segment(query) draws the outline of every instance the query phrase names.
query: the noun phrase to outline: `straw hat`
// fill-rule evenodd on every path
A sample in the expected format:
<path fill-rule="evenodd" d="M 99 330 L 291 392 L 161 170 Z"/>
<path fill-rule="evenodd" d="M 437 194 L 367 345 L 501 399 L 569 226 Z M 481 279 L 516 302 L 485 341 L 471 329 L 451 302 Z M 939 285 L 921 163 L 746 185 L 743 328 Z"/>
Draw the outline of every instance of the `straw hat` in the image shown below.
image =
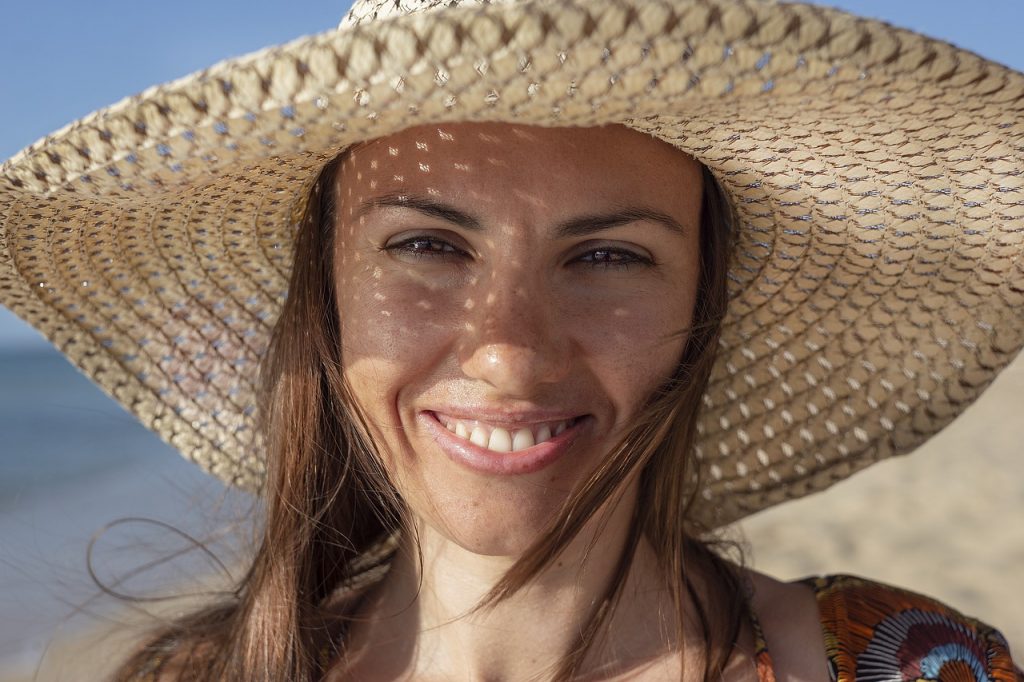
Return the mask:
<path fill-rule="evenodd" d="M 560 126 L 621 123 L 657 136 L 702 160 L 718 178 L 738 211 L 739 233 L 730 268 L 730 301 L 719 357 L 705 400 L 697 452 L 706 470 L 701 516 L 717 525 L 823 488 L 880 459 L 910 451 L 959 414 L 1016 354 L 1024 338 L 1024 76 L 942 42 L 826 8 L 751 0 L 540 0 L 527 1 L 369 0 L 357 3 L 338 29 L 250 55 L 150 90 L 78 121 L 26 149 L 0 167 L 0 302 L 46 334 L 83 371 L 186 457 L 234 485 L 257 488 L 265 470 L 254 422 L 254 389 L 260 359 L 286 292 L 293 234 L 304 194 L 319 167 L 346 145 L 428 122 L 493 120 Z"/>

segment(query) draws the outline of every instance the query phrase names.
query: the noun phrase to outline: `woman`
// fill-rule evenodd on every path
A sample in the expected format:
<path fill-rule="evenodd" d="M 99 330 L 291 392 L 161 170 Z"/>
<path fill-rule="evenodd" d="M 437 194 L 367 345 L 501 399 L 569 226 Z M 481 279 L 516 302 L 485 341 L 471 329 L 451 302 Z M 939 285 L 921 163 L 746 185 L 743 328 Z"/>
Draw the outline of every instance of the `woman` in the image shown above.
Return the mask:
<path fill-rule="evenodd" d="M 999 634 L 919 597 L 853 581 L 787 586 L 733 567 L 707 548 L 703 531 L 779 501 L 820 488 L 877 458 L 911 447 L 950 419 L 1021 346 L 1015 270 L 1020 120 L 1012 104 L 1021 76 L 919 37 L 814 8 L 733 2 L 663 5 L 595 3 L 418 10 L 392 21 L 377 16 L 391 5 L 357 5 L 343 30 L 258 59 L 221 67 L 85 123 L 15 159 L 5 170 L 10 262 L 2 272 L 8 305 L 40 327 L 168 440 L 230 481 L 258 485 L 266 452 L 266 537 L 236 598 L 171 627 L 136 656 L 124 673 L 210 679 L 636 678 L 881 676 L 913 660 L 919 676 L 1013 678 L 1012 663 Z M 253 421 L 251 361 L 260 358 L 270 319 L 277 322 L 262 369 L 263 401 Z M 60 280 L 97 272 L 84 293 Z M 62 224 L 73 237 L 47 251 Z"/>

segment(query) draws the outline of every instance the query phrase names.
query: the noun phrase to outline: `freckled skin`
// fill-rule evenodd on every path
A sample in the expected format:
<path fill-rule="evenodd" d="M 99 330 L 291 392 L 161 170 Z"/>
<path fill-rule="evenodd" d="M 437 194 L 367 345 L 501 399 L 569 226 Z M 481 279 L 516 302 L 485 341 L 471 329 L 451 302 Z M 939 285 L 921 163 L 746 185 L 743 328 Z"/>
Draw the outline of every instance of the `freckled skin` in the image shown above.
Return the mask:
<path fill-rule="evenodd" d="M 476 553 L 509 556 L 522 553 L 572 490 L 610 450 L 646 398 L 672 371 L 680 358 L 693 309 L 699 264 L 698 235 L 701 177 L 698 164 L 667 144 L 624 127 L 556 129 L 499 124 L 465 123 L 415 128 L 361 145 L 349 155 L 339 172 L 335 262 L 345 375 L 370 419 L 395 484 L 416 515 L 447 538 Z M 479 404 L 510 409 L 563 409 L 593 416 L 591 427 L 566 455 L 536 473 L 512 476 L 482 475 L 451 461 L 416 422 L 420 411 Z M 652 220 L 639 220 L 583 236 L 556 238 L 553 226 L 573 218 L 616 211 L 637 206 L 671 216 L 684 228 L 679 234 Z M 479 231 L 406 207 L 360 208 L 370 199 L 403 193 L 444 203 L 476 218 Z M 591 266 L 599 247 L 623 249 L 654 262 L 621 269 Z M 415 248 L 443 248 L 443 257 L 417 255 L 392 248 L 413 237 L 430 237 Z"/>

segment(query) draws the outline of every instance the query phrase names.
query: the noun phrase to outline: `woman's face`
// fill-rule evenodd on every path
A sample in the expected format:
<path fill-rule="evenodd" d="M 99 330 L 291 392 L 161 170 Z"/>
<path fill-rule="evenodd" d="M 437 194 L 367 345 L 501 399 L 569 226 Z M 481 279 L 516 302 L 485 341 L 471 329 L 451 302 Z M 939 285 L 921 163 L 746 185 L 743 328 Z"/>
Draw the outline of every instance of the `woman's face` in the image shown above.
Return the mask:
<path fill-rule="evenodd" d="M 528 547 L 566 498 L 610 451 L 654 389 L 673 373 L 682 353 L 694 305 L 699 263 L 700 168 L 696 162 L 667 144 L 621 126 L 562 129 L 465 122 L 416 128 L 362 145 L 348 154 L 338 174 L 335 264 L 344 374 L 371 424 L 392 481 L 413 512 L 432 527 L 474 553 L 514 556 Z"/>

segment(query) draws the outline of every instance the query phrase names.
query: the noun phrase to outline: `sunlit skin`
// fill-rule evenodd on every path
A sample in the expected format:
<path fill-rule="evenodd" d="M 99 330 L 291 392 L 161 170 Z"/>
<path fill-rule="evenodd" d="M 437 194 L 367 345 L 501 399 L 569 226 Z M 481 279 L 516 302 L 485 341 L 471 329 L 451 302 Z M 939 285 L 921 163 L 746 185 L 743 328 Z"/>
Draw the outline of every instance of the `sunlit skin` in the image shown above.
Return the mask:
<path fill-rule="evenodd" d="M 459 544 L 482 554 L 511 555 L 524 551 L 565 497 L 607 452 L 652 390 L 667 378 L 680 359 L 694 302 L 698 264 L 698 230 L 701 178 L 698 165 L 667 144 L 627 128 L 553 129 L 464 124 L 418 128 L 364 145 L 350 154 L 340 173 L 336 259 L 345 374 L 364 408 L 378 427 L 391 473 L 410 507 Z M 420 410 L 451 411 L 452 407 L 518 413 L 537 409 L 591 417 L 588 430 L 567 455 L 540 471 L 519 476 L 487 476 L 462 468 L 443 455 L 416 419 Z M 556 237 L 555 227 L 569 220 L 620 213 L 627 209 L 643 209 L 675 219 L 678 231 L 653 220 L 636 220 L 576 237 Z M 477 221 L 478 231 L 413 208 L 397 206 L 402 196 L 452 207 Z M 392 206 L 372 206 L 385 196 Z"/>
<path fill-rule="evenodd" d="M 526 679 L 545 672 L 568 650 L 596 596 L 608 581 L 627 534 L 629 517 L 637 501 L 635 480 L 624 480 L 619 492 L 582 534 L 534 584 L 487 612 L 468 613 L 550 522 L 568 495 L 607 456 L 655 388 L 667 379 L 680 361 L 694 307 L 699 266 L 700 165 L 666 143 L 624 127 L 552 129 L 501 124 L 448 124 L 415 128 L 361 145 L 347 155 L 338 175 L 334 257 L 344 374 L 373 430 L 383 464 L 418 525 L 420 555 L 407 539 L 389 573 L 360 610 L 365 619 L 349 632 L 348 679 Z M 602 647 L 590 670 L 632 670 L 630 679 L 679 678 L 678 637 L 663 606 L 667 593 L 649 548 L 642 543 L 621 606 L 610 623 L 614 646 Z M 583 417 L 571 445 L 551 461 L 527 473 L 479 471 L 448 455 L 429 424 L 436 412 L 467 416 L 511 428 L 562 417 Z M 742 665 L 728 679 L 750 678 Z M 592 539 L 601 551 L 585 554 Z"/>

